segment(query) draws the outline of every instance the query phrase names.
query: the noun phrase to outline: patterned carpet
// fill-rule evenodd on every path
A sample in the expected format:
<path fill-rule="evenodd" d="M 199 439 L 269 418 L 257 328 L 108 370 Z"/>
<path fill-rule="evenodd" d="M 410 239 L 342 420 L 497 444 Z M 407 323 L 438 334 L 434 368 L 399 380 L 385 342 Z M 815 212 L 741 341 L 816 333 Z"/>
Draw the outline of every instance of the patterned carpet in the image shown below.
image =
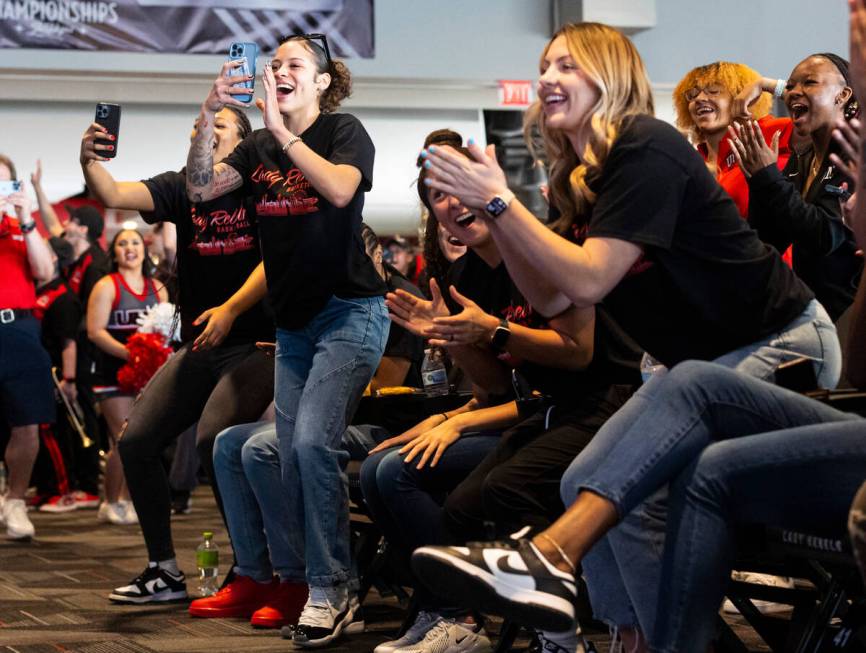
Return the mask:
<path fill-rule="evenodd" d="M 172 604 L 149 607 L 114 606 L 106 598 L 111 589 L 141 573 L 145 560 L 138 526 L 116 526 L 98 523 L 95 510 L 81 510 L 57 515 L 30 512 L 38 536 L 30 543 L 14 543 L 0 538 L 0 653 L 43 653 L 63 651 L 86 653 L 204 653 L 276 651 L 293 650 L 293 645 L 274 631 L 253 629 L 241 619 L 191 619 L 186 612 L 186 604 Z M 208 487 L 195 492 L 192 514 L 173 517 L 173 533 L 181 567 L 188 574 L 195 573 L 194 554 L 203 530 L 214 530 L 224 566 L 231 560 L 230 547 Z M 366 652 L 390 637 L 402 621 L 402 611 L 394 598 L 383 599 L 374 593 L 365 602 L 367 633 L 343 639 L 328 651 L 343 652 Z M 607 651 L 607 633 L 594 633 L 590 636 L 600 653 Z M 527 641 L 518 639 L 519 650 L 525 648 Z M 195 578 L 187 587 L 194 592 Z M 766 650 L 754 645 L 751 650 Z"/>

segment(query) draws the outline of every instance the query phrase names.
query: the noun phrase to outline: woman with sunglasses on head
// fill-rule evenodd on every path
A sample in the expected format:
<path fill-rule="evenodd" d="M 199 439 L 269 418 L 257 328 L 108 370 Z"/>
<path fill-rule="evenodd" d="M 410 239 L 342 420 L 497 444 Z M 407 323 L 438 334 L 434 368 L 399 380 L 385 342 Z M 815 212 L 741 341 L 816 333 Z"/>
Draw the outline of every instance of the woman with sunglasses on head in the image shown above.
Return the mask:
<path fill-rule="evenodd" d="M 384 299 L 385 286 L 366 253 L 361 235 L 361 216 L 365 192 L 371 188 L 374 147 L 362 125 L 353 115 L 333 113 L 351 89 L 350 73 L 342 63 L 331 60 L 324 37 L 313 35 L 286 37 L 263 72 L 265 99 L 259 101 L 266 128 L 254 132 L 223 162 L 214 165 L 211 141 L 214 114 L 225 106 L 243 104 L 233 97 L 249 90 L 232 85 L 251 79 L 232 73 L 241 63 L 227 62 L 202 106 L 199 129 L 188 156 L 187 191 L 192 200 L 208 200 L 239 188 L 251 201 L 259 221 L 266 284 L 249 285 L 216 310 L 213 318 L 227 324 L 250 303 L 267 292 L 276 320 L 275 408 L 284 495 L 273 499 L 288 502 L 290 547 L 296 562 L 290 580 L 308 583 L 310 592 L 292 639 L 301 646 L 322 646 L 335 639 L 354 616 L 348 592 L 350 558 L 347 497 L 341 467 L 347 456 L 339 447 L 343 431 L 382 355 L 390 326 Z"/>
<path fill-rule="evenodd" d="M 728 142 L 749 183 L 749 221 L 764 241 L 783 251 L 792 245 L 793 269 L 812 290 L 835 322 L 852 303 L 863 264 L 851 230 L 843 223 L 839 189 L 848 178 L 844 168 L 830 160 L 837 149 L 831 135 L 838 123 L 855 119 L 860 109 L 851 87 L 847 60 L 832 53 L 819 53 L 807 57 L 794 68 L 784 87 L 784 101 L 792 118 L 795 133 L 803 145 L 793 153 L 782 171 L 775 165 L 779 150 L 777 139 L 768 140 L 754 119 L 736 124 L 729 130 Z M 772 81 L 763 78 L 741 91 L 739 106 L 756 96 Z"/>
<path fill-rule="evenodd" d="M 541 314 L 554 315 L 573 304 L 583 308 L 603 301 L 615 321 L 650 355 L 669 367 L 685 359 L 713 360 L 758 378 L 773 379 L 777 365 L 801 354 L 811 358 L 820 383 L 833 388 L 840 376 L 841 354 L 833 323 L 810 291 L 743 221 L 694 148 L 673 127 L 653 118 L 652 93 L 642 60 L 630 40 L 616 30 L 598 23 L 567 24 L 554 37 L 542 53 L 537 103 L 528 111 L 528 126 L 540 129 L 551 165 L 550 198 L 561 217 L 551 231 L 540 222 L 514 197 L 492 152 L 471 145 L 472 162 L 447 148 L 427 148 L 431 186 L 458 197 L 469 209 L 483 209 L 498 247 L 517 285 Z M 634 644 L 653 629 L 665 511 L 654 501 L 641 504 L 583 559 L 594 611 Z M 557 551 L 542 537 L 537 545 L 555 559 Z M 575 461 L 583 460 L 595 448 L 595 439 Z M 575 498 L 562 493 L 567 506 Z M 612 585 L 625 591 L 608 591 Z"/>

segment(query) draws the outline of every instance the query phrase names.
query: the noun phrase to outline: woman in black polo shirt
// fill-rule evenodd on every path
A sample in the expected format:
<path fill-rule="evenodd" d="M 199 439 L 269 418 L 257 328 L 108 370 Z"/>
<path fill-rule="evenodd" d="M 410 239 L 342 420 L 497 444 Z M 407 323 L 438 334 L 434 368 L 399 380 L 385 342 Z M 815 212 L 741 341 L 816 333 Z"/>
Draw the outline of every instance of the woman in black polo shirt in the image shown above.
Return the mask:
<path fill-rule="evenodd" d="M 226 63 L 202 107 L 197 136 L 192 142 L 187 167 L 187 190 L 191 199 L 207 200 L 239 188 L 249 198 L 259 221 L 268 294 L 276 319 L 275 409 L 284 494 L 272 500 L 289 502 L 288 536 L 296 558 L 295 581 L 307 582 L 311 592 L 292 639 L 301 646 L 323 645 L 337 637 L 354 615 L 347 588 L 350 564 L 347 499 L 342 481 L 340 440 L 347 422 L 378 364 L 388 336 L 389 321 L 383 298 L 385 286 L 365 251 L 361 235 L 361 216 L 365 192 L 371 188 L 374 147 L 362 124 L 353 116 L 333 112 L 350 91 L 350 76 L 344 64 L 331 60 L 324 37 L 319 45 L 313 37 L 297 36 L 284 40 L 263 73 L 265 100 L 259 100 L 266 128 L 254 132 L 224 162 L 214 165 L 211 141 L 213 115 L 225 105 L 241 105 L 232 96 L 246 91 L 233 85 L 251 78 L 230 75 L 239 62 Z M 264 284 L 247 287 L 216 311 L 215 319 L 228 327 L 247 302 L 264 294 Z"/>

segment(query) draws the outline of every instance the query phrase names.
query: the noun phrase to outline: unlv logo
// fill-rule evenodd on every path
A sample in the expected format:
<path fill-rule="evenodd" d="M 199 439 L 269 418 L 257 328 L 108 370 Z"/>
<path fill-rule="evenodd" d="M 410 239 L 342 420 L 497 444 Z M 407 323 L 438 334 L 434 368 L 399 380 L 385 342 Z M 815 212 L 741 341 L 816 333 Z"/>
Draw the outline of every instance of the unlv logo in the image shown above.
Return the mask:
<path fill-rule="evenodd" d="M 111 324 L 112 328 L 138 330 L 138 319 L 145 314 L 146 309 L 117 309 L 112 312 Z"/>

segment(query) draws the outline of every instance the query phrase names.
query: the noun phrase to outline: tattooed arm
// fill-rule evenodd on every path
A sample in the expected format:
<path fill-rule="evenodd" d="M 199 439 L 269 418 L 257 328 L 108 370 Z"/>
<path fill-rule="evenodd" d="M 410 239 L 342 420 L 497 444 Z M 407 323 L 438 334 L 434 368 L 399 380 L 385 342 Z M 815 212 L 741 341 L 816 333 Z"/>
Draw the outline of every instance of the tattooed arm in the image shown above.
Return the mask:
<path fill-rule="evenodd" d="M 225 63 L 202 107 L 191 143 L 187 161 L 186 178 L 187 196 L 194 202 L 206 201 L 223 195 L 241 186 L 242 179 L 239 173 L 229 165 L 223 163 L 213 164 L 213 148 L 215 115 L 226 105 L 245 107 L 249 106 L 233 98 L 233 94 L 248 93 L 249 89 L 232 86 L 252 78 L 243 75 L 225 76 L 230 70 L 243 64 L 238 60 Z"/>

